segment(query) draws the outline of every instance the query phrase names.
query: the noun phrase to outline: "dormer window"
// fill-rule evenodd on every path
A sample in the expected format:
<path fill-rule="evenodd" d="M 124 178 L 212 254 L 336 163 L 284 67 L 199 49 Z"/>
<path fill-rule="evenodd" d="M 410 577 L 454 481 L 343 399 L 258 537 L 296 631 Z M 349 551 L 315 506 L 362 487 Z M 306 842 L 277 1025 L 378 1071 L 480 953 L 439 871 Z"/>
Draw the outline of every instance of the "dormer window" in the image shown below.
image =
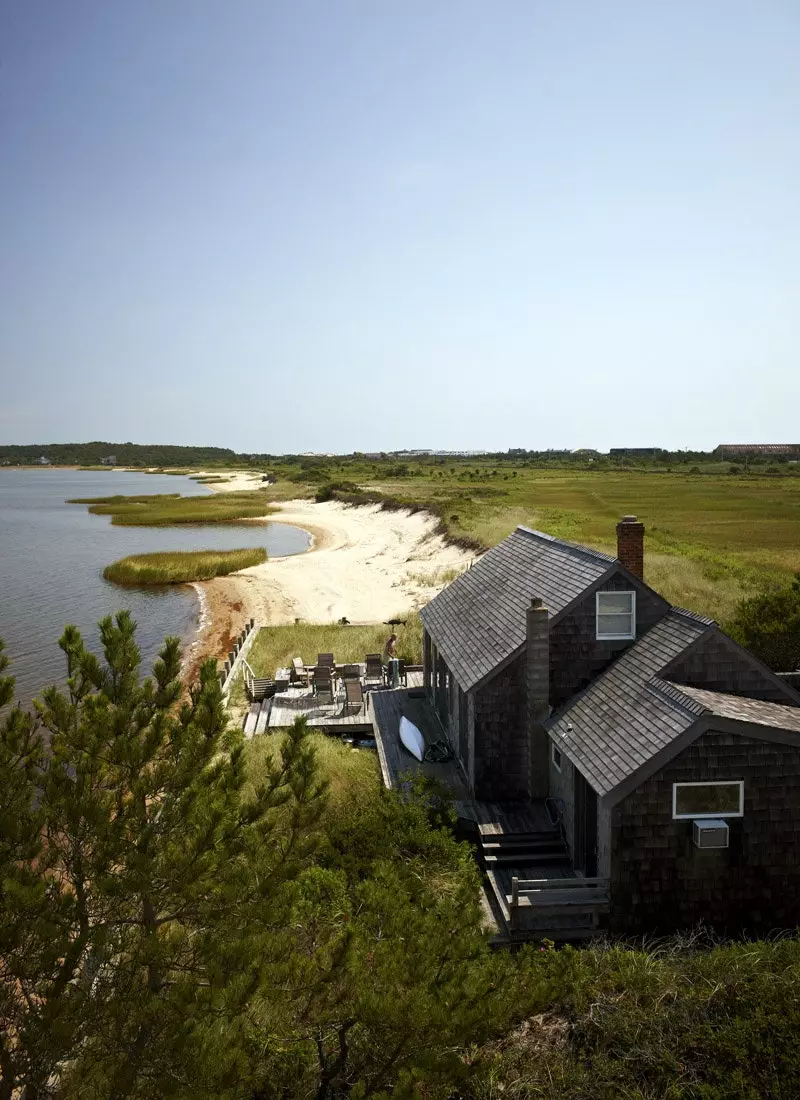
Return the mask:
<path fill-rule="evenodd" d="M 630 640 L 636 637 L 635 591 L 602 591 L 596 593 L 596 636 L 598 640 Z"/>

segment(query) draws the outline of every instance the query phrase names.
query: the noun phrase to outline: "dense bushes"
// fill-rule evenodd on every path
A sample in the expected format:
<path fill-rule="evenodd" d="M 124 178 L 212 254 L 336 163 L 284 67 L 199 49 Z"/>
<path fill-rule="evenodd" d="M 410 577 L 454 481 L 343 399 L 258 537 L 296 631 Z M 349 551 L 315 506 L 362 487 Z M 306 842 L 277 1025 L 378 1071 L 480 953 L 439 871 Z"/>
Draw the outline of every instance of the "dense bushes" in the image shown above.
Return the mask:
<path fill-rule="evenodd" d="M 728 626 L 732 636 L 772 669 L 776 671 L 793 671 L 800 668 L 800 573 L 789 586 L 771 589 L 741 602 L 734 618 Z"/>
<path fill-rule="evenodd" d="M 719 946 L 677 941 L 643 950 L 609 946 L 545 953 L 536 968 L 556 993 L 546 1015 L 525 1023 L 500 1042 L 489 1045 L 480 1052 L 479 1069 L 466 1094 L 475 1100 L 486 1100 L 500 1093 L 509 1100 L 754 1100 L 792 1100 L 800 1094 L 800 1059 L 796 1039 L 800 1022 L 800 945 L 794 937 L 776 941 Z"/>

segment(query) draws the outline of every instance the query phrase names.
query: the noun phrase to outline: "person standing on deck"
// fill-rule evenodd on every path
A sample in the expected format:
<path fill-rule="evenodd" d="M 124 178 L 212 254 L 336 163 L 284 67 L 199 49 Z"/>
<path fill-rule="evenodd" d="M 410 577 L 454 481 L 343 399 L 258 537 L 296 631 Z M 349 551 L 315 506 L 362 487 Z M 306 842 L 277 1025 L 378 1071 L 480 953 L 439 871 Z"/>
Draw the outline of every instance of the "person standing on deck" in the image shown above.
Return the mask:
<path fill-rule="evenodd" d="M 384 658 L 387 662 L 390 660 L 395 658 L 396 654 L 397 634 L 392 633 L 385 644 L 384 651 Z"/>

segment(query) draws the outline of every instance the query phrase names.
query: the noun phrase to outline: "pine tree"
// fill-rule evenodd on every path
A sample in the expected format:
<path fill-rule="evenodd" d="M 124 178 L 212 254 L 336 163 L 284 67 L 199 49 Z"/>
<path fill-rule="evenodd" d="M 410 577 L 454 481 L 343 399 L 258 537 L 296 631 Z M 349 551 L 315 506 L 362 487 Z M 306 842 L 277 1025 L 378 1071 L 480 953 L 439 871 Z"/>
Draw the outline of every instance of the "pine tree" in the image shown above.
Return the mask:
<path fill-rule="evenodd" d="M 0 727 L 0 768 L 4 777 L 0 818 L 0 928 L 2 1043 L 0 1097 L 59 1095 L 121 1097 L 180 1093 L 201 1095 L 207 1072 L 211 1093 L 238 1075 L 237 1046 L 226 1035 L 238 1030 L 238 1015 L 261 981 L 262 956 L 286 952 L 287 886 L 308 861 L 323 792 L 302 722 L 288 734 L 279 758 L 251 799 L 243 797 L 245 777 L 241 735 L 228 730 L 213 661 L 202 666 L 199 682 L 181 702 L 179 641 L 168 638 L 151 677 L 140 683 L 140 659 L 132 619 L 125 612 L 100 624 L 104 663 L 87 650 L 77 630 L 68 627 L 60 641 L 69 671 L 66 691 L 50 688 L 36 705 L 38 722 L 16 707 Z M 0 680 L 0 701 L 9 702 L 13 684 Z"/>
<path fill-rule="evenodd" d="M 0 1097 L 114 1100 L 171 1097 L 181 1100 L 272 1100 L 410 1096 L 447 1097 L 470 1072 L 470 1047 L 500 1032 L 543 997 L 533 972 L 488 949 L 478 898 L 478 874 L 467 848 L 452 839 L 447 815 L 425 787 L 398 796 L 377 786 L 329 809 L 311 737 L 302 720 L 267 745 L 269 758 L 253 791 L 241 732 L 228 729 L 214 663 L 205 664 L 187 694 L 181 684 L 179 643 L 168 638 L 150 677 L 142 682 L 134 623 L 125 612 L 100 624 L 103 660 L 90 653 L 73 627 L 60 639 L 69 671 L 66 689 L 47 689 L 31 715 L 14 708 L 0 724 Z M 13 689 L 0 651 L 0 705 L 9 705 Z"/>

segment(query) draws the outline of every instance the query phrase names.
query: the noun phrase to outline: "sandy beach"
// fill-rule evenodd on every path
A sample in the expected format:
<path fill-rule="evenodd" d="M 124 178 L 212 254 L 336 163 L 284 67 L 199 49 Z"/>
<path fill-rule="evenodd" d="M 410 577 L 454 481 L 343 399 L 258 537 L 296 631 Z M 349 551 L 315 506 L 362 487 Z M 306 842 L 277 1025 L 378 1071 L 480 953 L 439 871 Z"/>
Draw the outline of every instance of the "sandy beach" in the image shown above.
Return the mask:
<path fill-rule="evenodd" d="M 338 502 L 318 503 L 308 500 L 294 500 L 276 504 L 272 520 L 305 528 L 313 538 L 308 553 L 278 558 L 233 575 L 194 585 L 201 597 L 201 626 L 189 660 L 192 669 L 206 656 L 224 657 L 244 621 L 252 616 L 262 625 L 291 623 L 298 619 L 311 622 L 334 622 L 345 616 L 351 623 L 381 622 L 418 608 L 475 559 L 475 554 L 450 545 L 435 532 L 436 519 L 428 514 L 381 510 L 380 505 L 352 507 Z M 219 490 L 252 488 L 259 483 L 247 475 L 238 475 L 234 483 L 219 483 Z"/>

